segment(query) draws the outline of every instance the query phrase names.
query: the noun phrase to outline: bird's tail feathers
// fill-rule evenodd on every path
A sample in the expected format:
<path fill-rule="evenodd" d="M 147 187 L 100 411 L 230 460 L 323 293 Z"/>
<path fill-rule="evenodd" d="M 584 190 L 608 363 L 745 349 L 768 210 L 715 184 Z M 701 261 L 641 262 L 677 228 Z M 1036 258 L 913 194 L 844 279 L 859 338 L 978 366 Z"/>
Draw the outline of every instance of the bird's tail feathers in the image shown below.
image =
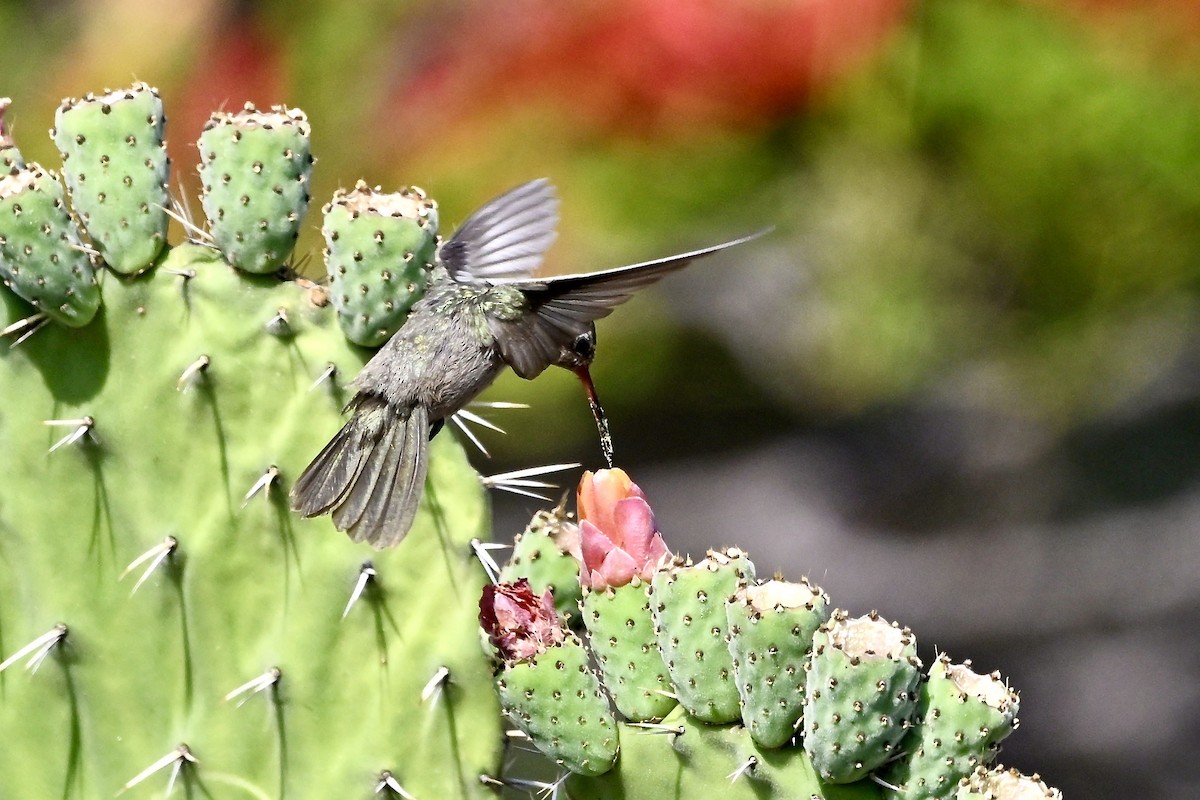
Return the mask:
<path fill-rule="evenodd" d="M 418 406 L 410 410 L 397 409 L 375 395 L 359 395 L 351 403 L 352 416 L 302 473 L 291 490 L 291 503 L 294 510 L 307 518 L 332 511 L 335 527 L 347 532 L 354 541 L 365 541 L 377 548 L 389 547 L 399 542 L 409 530 L 416 515 L 427 471 L 429 422 L 427 409 Z"/>

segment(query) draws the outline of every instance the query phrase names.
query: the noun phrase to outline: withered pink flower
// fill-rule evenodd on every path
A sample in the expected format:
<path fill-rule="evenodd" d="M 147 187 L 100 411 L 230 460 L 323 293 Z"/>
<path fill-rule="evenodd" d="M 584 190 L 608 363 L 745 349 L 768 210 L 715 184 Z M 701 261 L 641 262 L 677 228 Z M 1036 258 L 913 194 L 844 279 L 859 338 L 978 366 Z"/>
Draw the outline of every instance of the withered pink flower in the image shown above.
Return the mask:
<path fill-rule="evenodd" d="M 530 660 L 565 639 L 565 630 L 556 612 L 552 593 L 549 588 L 539 597 L 533 591 L 527 579 L 522 578 L 516 582 L 485 586 L 480 602 L 480 624 L 505 663 L 515 663 Z"/>
<path fill-rule="evenodd" d="M 661 561 L 670 554 L 657 527 L 653 513 L 640 489 L 622 469 L 606 469 L 594 473 L 585 471 L 577 491 L 577 501 L 580 524 L 582 557 L 581 584 L 595 590 L 626 585 L 637 575 L 648 582 Z"/>

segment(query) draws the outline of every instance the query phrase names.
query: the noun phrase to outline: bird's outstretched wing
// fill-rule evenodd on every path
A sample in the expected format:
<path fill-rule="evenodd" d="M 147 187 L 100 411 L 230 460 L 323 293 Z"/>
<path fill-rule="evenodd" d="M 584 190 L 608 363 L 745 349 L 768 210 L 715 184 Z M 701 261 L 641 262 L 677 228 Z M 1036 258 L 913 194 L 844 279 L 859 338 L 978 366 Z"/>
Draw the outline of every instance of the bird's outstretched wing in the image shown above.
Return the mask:
<path fill-rule="evenodd" d="M 461 282 L 488 282 L 530 278 L 542 261 L 545 253 L 556 237 L 559 204 L 552 185 L 545 179 L 538 179 L 521 185 L 490 201 L 468 217 L 439 251 L 439 259 L 454 280 Z"/>
<path fill-rule="evenodd" d="M 533 279 L 496 281 L 520 289 L 526 296 L 531 312 L 516 320 L 487 319 L 504 358 L 522 378 L 532 379 L 558 360 L 563 346 L 569 347 L 577 337 L 587 332 L 595 320 L 605 317 L 639 290 L 686 266 L 694 260 L 751 241 L 769 231 L 763 230 L 728 242 L 651 261 L 591 273 L 559 276 L 538 280 Z"/>

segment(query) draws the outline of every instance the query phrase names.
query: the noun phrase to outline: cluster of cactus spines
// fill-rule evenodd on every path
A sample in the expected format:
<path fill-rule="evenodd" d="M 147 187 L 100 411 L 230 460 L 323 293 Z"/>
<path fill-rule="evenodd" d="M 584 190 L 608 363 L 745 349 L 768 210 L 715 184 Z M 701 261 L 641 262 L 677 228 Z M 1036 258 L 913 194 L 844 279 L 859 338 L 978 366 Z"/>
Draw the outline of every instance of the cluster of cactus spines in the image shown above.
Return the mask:
<path fill-rule="evenodd" d="M 755 742 L 765 748 L 781 747 L 795 737 L 803 716 L 806 676 L 805 666 L 816 630 L 830 617 L 828 597 L 805 579 L 798 583 L 775 580 L 741 586 L 726 607 L 737 688 L 740 696 L 743 722 Z"/>
<path fill-rule="evenodd" d="M 1060 791 L 1046 785 L 1038 775 L 1026 776 L 1014 769 L 997 768 L 990 770 L 984 767 L 978 767 L 969 777 L 961 782 L 956 794 L 947 795 L 954 800 L 1062 800 L 1063 795 Z"/>
<path fill-rule="evenodd" d="M 164 138 L 165 121 L 161 99 L 156 89 L 140 83 L 126 89 L 64 100 L 57 111 L 51 135 L 63 158 L 63 175 L 73 208 L 87 232 L 95 249 L 111 268 L 124 275 L 140 272 L 151 264 L 166 244 L 169 165 Z"/>
<path fill-rule="evenodd" d="M 0 97 L 0 176 L 7 174 L 13 170 L 23 168 L 26 164 L 7 127 L 5 120 L 5 114 L 11 103 L 11 99 L 6 97 Z"/>
<path fill-rule="evenodd" d="M 566 628 L 556 611 L 550 589 L 537 596 L 525 579 L 486 588 L 480 603 L 480 620 L 499 656 L 496 682 L 503 711 L 542 752 L 572 773 L 590 776 L 600 775 L 612 768 L 619 752 L 619 732 L 600 682 L 588 665 L 588 654 L 581 641 Z"/>
<path fill-rule="evenodd" d="M 310 200 L 310 177 L 315 160 L 310 153 L 311 128 L 303 111 L 277 106 L 261 112 L 248 102 L 240 113 L 219 112 L 212 114 L 199 138 L 201 199 L 215 245 L 233 266 L 255 275 L 279 271 L 292 251 Z"/>
<path fill-rule="evenodd" d="M 897 755 L 897 745 L 907 732 L 914 711 L 921 666 L 912 632 L 885 620 L 875 613 L 853 619 L 840 609 L 814 633 L 812 655 L 807 663 L 806 694 L 804 713 L 804 746 L 823 780 L 835 783 L 856 782 Z"/>
<path fill-rule="evenodd" d="M 581 598 L 578 555 L 579 541 L 579 528 L 571 521 L 564 504 L 554 509 L 542 510 L 535 514 L 526 529 L 515 538 L 511 556 L 499 573 L 499 580 L 508 584 L 525 577 L 535 593 L 541 594 L 550 588 L 554 598 L 556 610 L 570 624 L 579 617 L 579 602 Z"/>
<path fill-rule="evenodd" d="M 725 604 L 741 584 L 754 581 L 754 566 L 745 553 L 735 548 L 722 551 L 709 551 L 706 558 L 695 564 L 681 558 L 655 574 L 651 587 L 651 601 L 658 643 L 680 704 L 698 720 L 709 723 L 726 723 L 741 719 L 740 697 L 734 675 L 733 658 L 727 643 L 729 625 Z"/>
<path fill-rule="evenodd" d="M 15 348 L 0 347 L 0 451 L 21 468 L 0 484 L 0 732 L 0 797 L 152 797 L 180 782 L 188 795 L 216 797 L 356 797 L 392 793 L 422 798 L 493 796 L 481 778 L 498 776 L 503 752 L 501 718 L 487 656 L 479 645 L 475 601 L 487 580 L 468 543 L 490 529 L 484 490 L 452 436 L 433 440 L 423 509 L 401 549 L 368 553 L 336 532 L 326 518 L 299 520 L 286 507 L 288 483 L 342 422 L 343 383 L 363 365 L 363 352 L 340 335 L 333 313 L 304 284 L 235 271 L 212 246 L 173 246 L 135 280 L 104 280 L 103 313 L 87 254 L 53 174 L 31 163 L 0 178 L 0 231 L 6 280 L 51 316 L 80 328 L 45 325 Z M 0 289 L 0 328 L 30 316 L 29 304 Z"/>
<path fill-rule="evenodd" d="M 70 327 L 79 327 L 90 323 L 99 308 L 101 297 L 91 251 L 84 245 L 78 228 L 67 209 L 62 186 L 54 173 L 34 162 L 0 177 L 0 275 L 5 286 L 51 319 Z"/>
<path fill-rule="evenodd" d="M 953 664 L 943 653 L 930 666 L 928 679 L 920 686 L 912 728 L 900 745 L 904 755 L 890 766 L 883 777 L 886 784 L 895 788 L 887 791 L 885 795 L 896 800 L 921 800 L 950 797 L 961 780 L 969 775 L 978 767 L 990 763 L 998 751 L 999 742 L 1009 735 L 1017 724 L 1018 694 L 1006 685 L 998 674 L 980 675 L 971 670 L 969 664 Z"/>
<path fill-rule="evenodd" d="M 423 295 L 438 242 L 438 205 L 416 186 L 388 194 L 360 180 L 352 191 L 339 190 L 325 207 L 323 229 L 327 270 L 330 278 L 330 296 L 343 331 L 349 340 L 362 346 L 376 347 L 384 343 L 399 329 L 412 305 Z"/>

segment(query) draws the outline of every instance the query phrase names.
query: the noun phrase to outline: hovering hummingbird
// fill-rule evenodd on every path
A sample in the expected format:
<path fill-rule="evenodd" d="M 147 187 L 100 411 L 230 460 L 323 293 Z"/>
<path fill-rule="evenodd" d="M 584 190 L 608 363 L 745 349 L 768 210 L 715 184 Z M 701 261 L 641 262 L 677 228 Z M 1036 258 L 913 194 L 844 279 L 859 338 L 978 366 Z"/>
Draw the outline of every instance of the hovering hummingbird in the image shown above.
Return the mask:
<path fill-rule="evenodd" d="M 291 508 L 308 518 L 332 511 L 333 524 L 354 539 L 381 548 L 394 546 L 406 535 L 415 517 L 427 474 L 429 441 L 449 418 L 489 386 L 506 364 L 530 381 L 552 365 L 572 370 L 583 383 L 599 429 L 606 460 L 612 464 L 611 436 L 588 370 L 596 348 L 595 322 L 638 291 L 697 258 L 749 241 L 762 232 L 714 246 L 642 263 L 587 274 L 535 278 L 533 274 L 556 235 L 558 201 L 548 180 L 527 182 L 492 200 L 468 217 L 438 252 L 426 294 L 412 309 L 403 326 L 368 362 L 351 384 L 358 391 L 346 407 L 352 416 L 296 480 L 291 492 Z"/>

